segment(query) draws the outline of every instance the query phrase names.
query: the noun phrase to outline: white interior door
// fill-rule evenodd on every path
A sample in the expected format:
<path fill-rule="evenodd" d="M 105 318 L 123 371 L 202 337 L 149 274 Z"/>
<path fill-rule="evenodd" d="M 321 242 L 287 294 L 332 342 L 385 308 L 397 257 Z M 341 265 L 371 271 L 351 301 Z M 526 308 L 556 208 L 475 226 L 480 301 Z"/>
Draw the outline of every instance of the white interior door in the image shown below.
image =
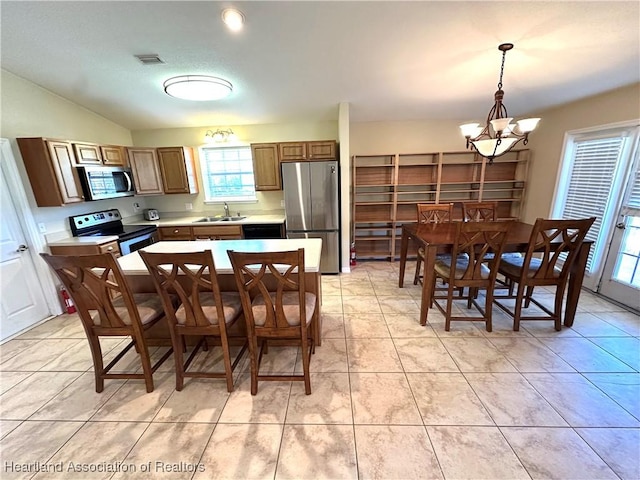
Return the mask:
<path fill-rule="evenodd" d="M 3 171 L 0 167 L 0 188 L 1 192 L 0 207 L 0 283 L 1 290 L 0 301 L 0 340 L 5 339 L 48 317 L 49 311 L 33 261 L 29 251 L 29 247 L 21 227 L 15 205 L 11 197 L 9 188 Z"/>

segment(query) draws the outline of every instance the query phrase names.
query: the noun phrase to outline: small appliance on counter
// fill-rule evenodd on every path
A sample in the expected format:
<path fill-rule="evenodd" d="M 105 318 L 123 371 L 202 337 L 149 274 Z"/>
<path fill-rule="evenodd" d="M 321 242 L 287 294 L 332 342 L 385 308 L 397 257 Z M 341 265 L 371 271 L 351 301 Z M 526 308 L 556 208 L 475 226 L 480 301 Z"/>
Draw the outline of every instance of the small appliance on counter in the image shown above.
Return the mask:
<path fill-rule="evenodd" d="M 159 213 L 157 209 L 145 209 L 143 213 L 144 219 L 149 220 L 159 220 L 160 218 Z"/>

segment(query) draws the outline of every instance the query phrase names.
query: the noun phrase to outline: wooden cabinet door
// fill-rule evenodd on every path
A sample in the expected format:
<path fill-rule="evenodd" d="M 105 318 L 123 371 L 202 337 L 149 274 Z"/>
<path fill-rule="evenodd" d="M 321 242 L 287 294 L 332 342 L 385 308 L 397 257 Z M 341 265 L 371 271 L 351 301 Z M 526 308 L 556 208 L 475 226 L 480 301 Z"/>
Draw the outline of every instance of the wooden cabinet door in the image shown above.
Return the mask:
<path fill-rule="evenodd" d="M 195 176 L 192 149 L 188 147 L 166 147 L 157 149 L 160 168 L 164 190 L 164 194 L 197 193 L 197 185 L 195 182 Z"/>
<path fill-rule="evenodd" d="M 316 141 L 314 142 L 308 142 L 307 147 L 308 160 L 332 160 L 336 159 L 336 141 Z"/>
<path fill-rule="evenodd" d="M 306 142 L 290 142 L 288 143 L 279 143 L 279 157 L 280 161 L 295 161 L 306 160 L 307 156 L 307 146 Z"/>
<path fill-rule="evenodd" d="M 152 148 L 127 148 L 129 163 L 133 174 L 136 194 L 143 195 L 162 194 L 163 190 L 156 149 Z"/>
<path fill-rule="evenodd" d="M 73 143 L 73 149 L 75 153 L 75 160 L 78 165 L 102 165 L 102 157 L 99 145 L 92 144 L 78 143 Z"/>
<path fill-rule="evenodd" d="M 71 143 L 67 142 L 50 140 L 46 142 L 53 168 L 58 182 L 58 186 L 61 196 L 63 204 L 82 202 L 84 198 L 77 173 L 74 164 L 74 156 Z"/>
<path fill-rule="evenodd" d="M 254 171 L 255 189 L 257 191 L 282 190 L 281 182 L 280 167 L 278 153 L 278 144 L 274 143 L 266 143 L 262 144 L 251 144 Z"/>
<path fill-rule="evenodd" d="M 127 163 L 124 148 L 119 146 L 100 146 L 103 164 L 110 166 L 126 166 Z"/>

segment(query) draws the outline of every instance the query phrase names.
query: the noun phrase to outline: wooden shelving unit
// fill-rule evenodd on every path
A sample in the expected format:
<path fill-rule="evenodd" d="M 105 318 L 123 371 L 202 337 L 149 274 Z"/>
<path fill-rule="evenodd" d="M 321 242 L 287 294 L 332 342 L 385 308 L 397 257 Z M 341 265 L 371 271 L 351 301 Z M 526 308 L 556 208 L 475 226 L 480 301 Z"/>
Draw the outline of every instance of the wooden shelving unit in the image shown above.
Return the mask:
<path fill-rule="evenodd" d="M 352 156 L 352 237 L 356 244 L 357 257 L 364 259 L 399 259 L 402 224 L 416 222 L 416 203 L 445 203 L 452 202 L 456 204 L 454 219 L 462 219 L 462 202 L 473 201 L 498 200 L 498 219 L 519 219 L 526 186 L 529 150 L 517 150 L 495 159 L 492 165 L 488 165 L 487 160 L 472 152 L 446 152 L 411 154 L 359 155 Z"/>

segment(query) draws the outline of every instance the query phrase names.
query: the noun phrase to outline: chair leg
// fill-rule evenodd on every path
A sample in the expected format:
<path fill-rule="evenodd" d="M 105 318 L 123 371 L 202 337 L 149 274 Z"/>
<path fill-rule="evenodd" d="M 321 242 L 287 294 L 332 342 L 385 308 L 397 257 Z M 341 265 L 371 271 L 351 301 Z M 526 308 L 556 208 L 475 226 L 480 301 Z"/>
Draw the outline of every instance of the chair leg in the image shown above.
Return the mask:
<path fill-rule="evenodd" d="M 486 293 L 485 308 L 485 314 L 486 332 L 492 332 L 492 316 L 493 294 L 493 286 L 489 286 Z M 477 288 L 476 291 L 477 294 Z"/>
<path fill-rule="evenodd" d="M 228 392 L 233 392 L 234 388 L 233 379 L 233 373 L 229 348 L 228 340 L 226 335 L 221 335 L 221 340 L 223 355 L 225 374 L 227 384 L 227 388 Z"/>
<path fill-rule="evenodd" d="M 531 300 L 532 294 L 533 294 L 534 286 L 528 286 L 526 290 L 525 298 L 525 302 L 524 306 L 525 308 L 529 308 Z"/>
<path fill-rule="evenodd" d="M 184 384 L 184 353 L 186 350 L 186 343 L 185 336 L 176 334 L 178 337 L 178 341 L 176 347 L 174 347 L 175 375 L 176 375 L 176 391 L 182 391 Z"/>
<path fill-rule="evenodd" d="M 311 392 L 310 376 L 309 365 L 310 364 L 309 351 L 308 339 L 306 333 L 302 336 L 301 342 L 302 360 L 303 366 L 303 370 L 305 389 L 305 394 L 310 396 Z"/>
<path fill-rule="evenodd" d="M 146 342 L 144 340 L 135 343 L 138 344 L 139 342 L 140 355 L 145 382 L 147 393 L 151 393 L 154 389 L 152 368 L 148 348 Z"/>
<path fill-rule="evenodd" d="M 93 360 L 94 367 L 95 383 L 96 392 L 101 393 L 104 389 L 104 380 L 103 373 L 104 367 L 102 354 L 101 347 L 98 336 L 94 335 L 89 335 L 88 338 L 90 348 Z"/>
<path fill-rule="evenodd" d="M 258 350 L 257 339 L 255 336 L 249 339 L 250 366 L 251 372 L 251 395 L 256 395 L 258 388 L 258 371 L 259 367 L 258 356 Z"/>
<path fill-rule="evenodd" d="M 451 316 L 453 299 L 453 288 L 451 284 L 450 283 L 447 292 L 447 301 L 445 319 L 445 331 L 450 331 Z"/>
<path fill-rule="evenodd" d="M 562 306 L 564 295 L 564 285 L 556 287 L 556 291 L 554 305 L 554 327 L 556 331 L 561 331 L 562 327 Z"/>
<path fill-rule="evenodd" d="M 513 331 L 519 331 L 523 299 L 524 292 L 525 286 L 519 283 L 518 286 L 514 311 L 514 320 Z"/>
<path fill-rule="evenodd" d="M 416 268 L 414 277 L 414 281 L 413 284 L 416 285 L 418 284 L 420 276 L 420 272 L 422 261 L 421 257 L 418 255 L 416 264 Z"/>

